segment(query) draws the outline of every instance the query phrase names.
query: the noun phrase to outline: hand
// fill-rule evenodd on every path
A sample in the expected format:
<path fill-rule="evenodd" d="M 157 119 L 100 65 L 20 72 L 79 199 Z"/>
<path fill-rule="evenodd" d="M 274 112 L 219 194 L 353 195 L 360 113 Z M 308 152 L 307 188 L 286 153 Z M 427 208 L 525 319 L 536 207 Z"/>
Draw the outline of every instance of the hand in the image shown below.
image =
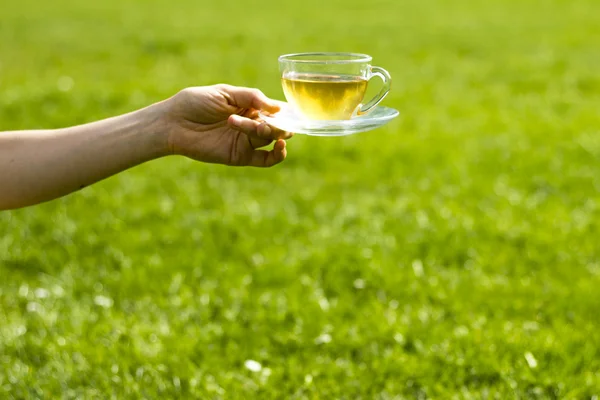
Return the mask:
<path fill-rule="evenodd" d="M 290 138 L 292 134 L 272 128 L 258 118 L 258 110 L 274 113 L 279 110 L 279 106 L 263 94 L 260 90 L 221 84 L 212 86 L 186 88 L 165 102 L 169 146 L 172 153 L 186 156 L 199 161 L 237 166 L 270 167 L 283 161 L 286 156 L 286 139 Z M 258 149 L 271 143 L 275 141 L 274 148 L 269 151 Z"/>

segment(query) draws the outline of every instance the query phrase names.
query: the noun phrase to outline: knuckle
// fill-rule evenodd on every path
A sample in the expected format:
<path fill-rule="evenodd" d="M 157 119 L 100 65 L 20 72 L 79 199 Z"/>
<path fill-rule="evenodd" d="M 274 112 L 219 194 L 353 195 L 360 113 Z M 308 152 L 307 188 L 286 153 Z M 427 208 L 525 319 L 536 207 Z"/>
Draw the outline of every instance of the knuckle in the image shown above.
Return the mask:
<path fill-rule="evenodd" d="M 212 88 L 218 92 L 222 93 L 223 94 L 227 94 L 231 92 L 232 86 L 227 84 L 221 83 L 213 85 L 212 84 Z"/>
<path fill-rule="evenodd" d="M 192 94 L 194 90 L 192 87 L 187 87 L 185 88 L 180 90 L 178 93 L 179 96 L 186 97 L 190 96 Z"/>

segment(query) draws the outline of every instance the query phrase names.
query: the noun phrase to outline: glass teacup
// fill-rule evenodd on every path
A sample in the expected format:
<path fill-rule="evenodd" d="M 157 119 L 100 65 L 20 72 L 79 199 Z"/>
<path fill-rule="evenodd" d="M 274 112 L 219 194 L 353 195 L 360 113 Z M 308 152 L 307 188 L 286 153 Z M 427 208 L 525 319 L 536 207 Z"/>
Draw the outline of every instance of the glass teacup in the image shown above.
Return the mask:
<path fill-rule="evenodd" d="M 307 119 L 316 120 L 348 120 L 355 116 L 367 113 L 380 103 L 390 90 L 391 86 L 391 76 L 385 69 L 369 65 L 373 58 L 367 54 L 349 53 L 299 53 L 280 56 L 279 61 L 283 91 L 287 101 L 297 112 Z M 383 87 L 376 96 L 364 105 L 363 101 L 369 81 L 376 76 L 383 80 Z"/>

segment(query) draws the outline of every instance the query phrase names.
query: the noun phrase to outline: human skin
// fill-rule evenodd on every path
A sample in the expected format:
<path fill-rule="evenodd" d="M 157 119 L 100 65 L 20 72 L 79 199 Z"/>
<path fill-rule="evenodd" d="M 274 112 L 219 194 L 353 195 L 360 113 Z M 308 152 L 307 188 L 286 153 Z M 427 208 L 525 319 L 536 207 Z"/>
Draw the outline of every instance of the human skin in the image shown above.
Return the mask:
<path fill-rule="evenodd" d="M 118 116 L 82 125 L 50 130 L 29 130 L 0 132 L 0 210 L 13 209 L 34 205 L 61 197 L 142 163 L 170 155 L 182 155 L 201 162 L 238 166 L 271 167 L 283 161 L 287 153 L 285 140 L 293 135 L 266 125 L 257 115 L 260 110 L 272 113 L 279 111 L 278 104 L 256 89 L 220 84 L 185 89 L 170 98 L 142 109 Z M 270 151 L 259 149 L 274 142 L 274 146 Z"/>

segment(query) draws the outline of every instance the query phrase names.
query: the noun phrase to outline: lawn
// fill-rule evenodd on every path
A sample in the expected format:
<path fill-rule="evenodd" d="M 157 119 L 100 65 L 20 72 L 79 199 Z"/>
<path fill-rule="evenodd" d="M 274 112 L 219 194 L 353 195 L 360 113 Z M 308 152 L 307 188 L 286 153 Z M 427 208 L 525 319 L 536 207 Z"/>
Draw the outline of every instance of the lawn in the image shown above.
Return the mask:
<path fill-rule="evenodd" d="M 276 56 L 299 51 L 351 51 L 368 53 L 393 76 L 393 90 L 383 103 L 401 111 L 400 117 L 382 129 L 342 138 L 315 138 L 297 135 L 288 142 L 289 158 L 282 165 L 266 170 L 214 166 L 173 157 L 142 165 L 61 199 L 30 208 L 0 213 L 0 399 L 45 398 L 359 399 L 444 398 L 599 399 L 600 383 L 600 2 L 593 0 L 410 0 L 265 2 L 133 0 L 126 1 L 22 0 L 4 2 L 0 8 L 0 130 L 61 127 L 124 113 L 170 96 L 184 87 L 222 82 L 259 88 L 272 97 L 282 99 Z"/>

